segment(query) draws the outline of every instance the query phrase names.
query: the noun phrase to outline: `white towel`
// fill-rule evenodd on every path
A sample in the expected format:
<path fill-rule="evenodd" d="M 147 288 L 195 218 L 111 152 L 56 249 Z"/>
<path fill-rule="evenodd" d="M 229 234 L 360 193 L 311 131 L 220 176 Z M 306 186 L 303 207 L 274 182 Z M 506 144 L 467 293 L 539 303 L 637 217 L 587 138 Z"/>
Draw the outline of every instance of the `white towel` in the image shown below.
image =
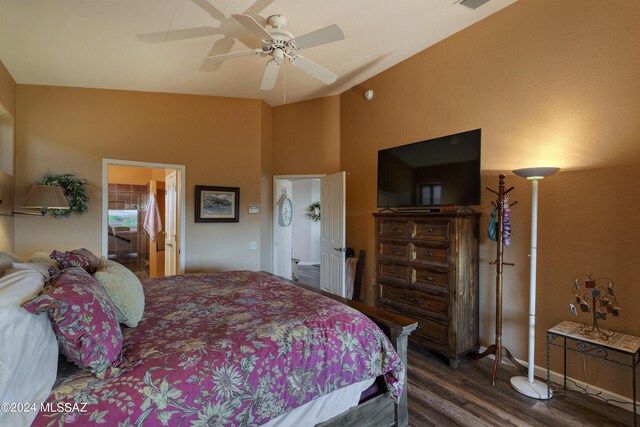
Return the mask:
<path fill-rule="evenodd" d="M 353 295 L 356 270 L 357 263 L 359 258 L 351 257 L 347 257 L 346 260 L 345 276 L 346 294 L 346 298 L 351 299 Z"/>
<path fill-rule="evenodd" d="M 145 230 L 150 236 L 151 240 L 155 240 L 156 236 L 163 230 L 163 226 L 160 214 L 155 195 L 151 193 L 143 226 Z"/>

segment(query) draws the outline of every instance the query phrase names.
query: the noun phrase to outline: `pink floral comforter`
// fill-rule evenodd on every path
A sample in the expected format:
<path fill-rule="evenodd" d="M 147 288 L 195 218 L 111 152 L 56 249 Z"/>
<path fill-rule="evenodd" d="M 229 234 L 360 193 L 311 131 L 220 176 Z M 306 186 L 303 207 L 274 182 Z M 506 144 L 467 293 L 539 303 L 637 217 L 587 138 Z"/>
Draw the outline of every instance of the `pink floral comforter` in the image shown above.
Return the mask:
<path fill-rule="evenodd" d="M 99 380 L 89 372 L 76 369 L 61 375 L 49 399 L 52 404 L 70 403 L 75 412 L 40 412 L 33 425 L 122 426 L 145 425 L 193 426 L 260 425 L 317 397 L 353 383 L 385 374 L 388 387 L 395 398 L 400 394 L 404 368 L 392 345 L 377 326 L 362 314 L 340 303 L 265 274 L 244 271 L 213 274 L 171 276 L 143 281 L 146 300 L 145 315 L 137 328 L 123 328 L 125 355 L 129 367 L 120 376 Z"/>

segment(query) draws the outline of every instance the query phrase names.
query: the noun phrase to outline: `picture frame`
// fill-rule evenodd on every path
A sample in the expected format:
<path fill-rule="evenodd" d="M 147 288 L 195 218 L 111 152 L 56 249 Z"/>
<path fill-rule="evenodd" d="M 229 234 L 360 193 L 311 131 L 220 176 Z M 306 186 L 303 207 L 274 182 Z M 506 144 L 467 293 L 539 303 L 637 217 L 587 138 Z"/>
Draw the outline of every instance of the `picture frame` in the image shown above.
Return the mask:
<path fill-rule="evenodd" d="M 195 223 L 212 223 L 239 222 L 239 197 L 240 191 L 239 187 L 231 187 L 211 186 L 195 185 Z"/>

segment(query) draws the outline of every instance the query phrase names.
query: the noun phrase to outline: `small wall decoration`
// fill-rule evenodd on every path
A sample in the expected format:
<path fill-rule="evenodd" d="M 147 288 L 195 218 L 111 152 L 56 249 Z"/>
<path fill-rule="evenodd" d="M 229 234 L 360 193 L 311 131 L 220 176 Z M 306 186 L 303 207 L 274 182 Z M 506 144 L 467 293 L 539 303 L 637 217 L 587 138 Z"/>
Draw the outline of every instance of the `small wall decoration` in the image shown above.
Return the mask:
<path fill-rule="evenodd" d="M 83 187 L 85 180 L 71 173 L 63 174 L 48 173 L 36 183 L 40 185 L 61 186 L 71 209 L 50 209 L 56 218 L 68 216 L 74 213 L 82 214 L 88 210 L 88 203 L 89 199 Z M 47 213 L 44 208 L 42 213 Z"/>
<path fill-rule="evenodd" d="M 318 202 L 311 203 L 306 209 L 306 217 L 315 223 L 317 223 L 320 219 L 321 214 L 320 209 L 321 211 L 320 201 L 316 201 Z"/>
<path fill-rule="evenodd" d="M 578 308 L 583 312 L 593 314 L 593 322 L 591 326 L 584 324 L 579 331 L 583 334 L 595 338 L 607 340 L 615 334 L 613 331 L 600 329 L 598 325 L 598 320 L 606 320 L 610 313 L 613 317 L 619 317 L 621 309 L 618 305 L 614 290 L 614 284 L 612 280 L 607 278 L 603 278 L 593 279 L 589 273 L 576 276 L 572 290 L 575 299 L 568 305 L 572 314 L 578 315 Z"/>
<path fill-rule="evenodd" d="M 195 186 L 195 222 L 199 223 L 204 222 L 239 222 L 239 187 L 199 186 Z"/>

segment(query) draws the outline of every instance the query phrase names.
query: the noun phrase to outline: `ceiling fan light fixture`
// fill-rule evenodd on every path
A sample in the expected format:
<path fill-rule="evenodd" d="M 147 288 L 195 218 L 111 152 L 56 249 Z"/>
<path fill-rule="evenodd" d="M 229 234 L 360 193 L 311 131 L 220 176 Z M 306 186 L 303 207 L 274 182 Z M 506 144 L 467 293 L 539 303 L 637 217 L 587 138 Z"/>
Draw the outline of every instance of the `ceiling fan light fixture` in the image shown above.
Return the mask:
<path fill-rule="evenodd" d="M 279 64 L 280 64 L 285 55 L 283 50 L 280 48 L 275 48 L 273 52 L 273 59 Z"/>
<path fill-rule="evenodd" d="M 300 50 L 314 47 L 342 40 L 345 38 L 342 29 L 336 24 L 330 25 L 297 37 L 282 28 L 287 23 L 286 15 L 276 14 L 269 17 L 268 22 L 272 29 L 268 30 L 257 22 L 253 17 L 247 14 L 233 14 L 232 17 L 262 40 L 262 48 L 208 57 L 204 61 L 211 62 L 221 61 L 242 56 L 255 55 L 269 55 L 273 58 L 267 62 L 261 85 L 261 90 L 269 90 L 274 88 L 276 83 L 280 65 L 285 57 L 289 58 L 291 63 L 304 72 L 328 85 L 336 81 L 337 75 L 312 61 L 298 54 Z"/>

